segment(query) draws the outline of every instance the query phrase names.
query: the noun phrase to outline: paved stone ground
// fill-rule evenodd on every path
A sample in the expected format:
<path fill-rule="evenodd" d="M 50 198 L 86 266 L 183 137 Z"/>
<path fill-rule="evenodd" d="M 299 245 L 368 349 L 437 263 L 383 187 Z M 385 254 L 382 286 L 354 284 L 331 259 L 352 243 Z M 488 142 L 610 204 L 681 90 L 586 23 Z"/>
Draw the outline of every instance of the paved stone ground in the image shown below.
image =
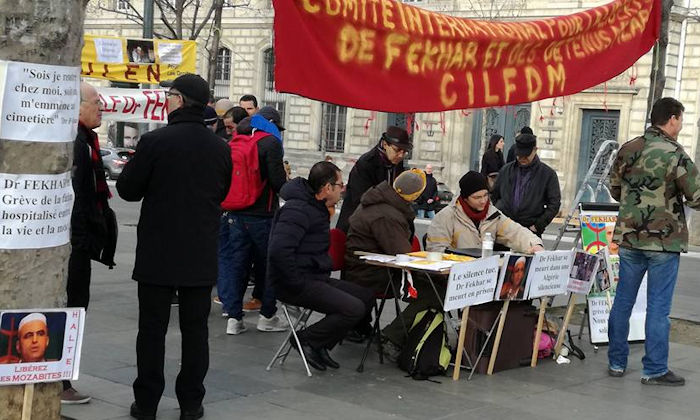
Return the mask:
<path fill-rule="evenodd" d="M 282 333 L 262 333 L 255 330 L 256 314 L 246 318 L 250 331 L 238 336 L 225 335 L 225 319 L 220 317 L 220 307 L 214 304 L 209 321 L 211 354 L 209 371 L 206 381 L 207 392 L 204 402 L 206 419 L 483 419 L 557 419 L 696 419 L 700 410 L 700 348 L 677 344 L 671 344 L 670 367 L 687 378 L 687 386 L 679 388 L 650 387 L 639 384 L 643 345 L 632 345 L 629 371 L 623 379 L 607 377 L 605 347 L 596 353 L 584 337 L 582 347 L 588 357 L 584 360 L 573 359 L 570 365 L 558 365 L 551 360 L 541 361 L 536 369 L 525 367 L 498 373 L 492 376 L 477 375 L 469 382 L 465 377 L 456 383 L 446 376 L 437 383 L 407 379 L 401 370 L 388 364 L 380 365 L 376 353 L 370 354 L 364 374 L 355 372 L 363 348 L 347 342 L 332 353 L 342 366 L 340 370 L 315 373 L 308 379 L 298 354 L 292 354 L 285 365 L 266 372 L 265 367 L 283 338 Z M 107 270 L 94 264 L 91 304 L 88 313 L 80 380 L 73 384 L 78 390 L 94 397 L 90 404 L 79 406 L 63 406 L 62 415 L 69 419 L 92 420 L 128 419 L 128 408 L 133 400 L 131 386 L 136 374 L 135 345 L 137 322 L 136 283 L 130 280 L 135 242 L 135 224 L 139 206 L 125 205 L 114 199 L 121 227 L 116 270 Z M 179 368 L 180 343 L 177 310 L 173 308 L 167 341 L 166 389 L 157 414 L 163 419 L 178 419 L 179 411 L 174 392 L 175 377 Z M 384 321 L 389 321 L 394 312 L 388 309 Z"/>

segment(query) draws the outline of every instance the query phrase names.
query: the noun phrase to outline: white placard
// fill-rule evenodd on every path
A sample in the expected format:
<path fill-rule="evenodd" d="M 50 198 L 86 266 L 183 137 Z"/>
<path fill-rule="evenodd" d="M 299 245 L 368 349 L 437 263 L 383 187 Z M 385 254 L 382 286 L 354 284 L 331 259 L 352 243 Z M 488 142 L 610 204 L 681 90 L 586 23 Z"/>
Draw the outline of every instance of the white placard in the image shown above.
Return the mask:
<path fill-rule="evenodd" d="M 161 89 L 134 89 L 112 88 L 96 88 L 103 108 L 102 115 L 103 120 L 149 123 L 153 122 L 162 124 L 167 123 L 167 103 L 165 90 Z"/>
<path fill-rule="evenodd" d="M 0 341 L 3 345 L 0 360 L 0 385 L 14 385 L 32 383 L 53 382 L 61 380 L 78 380 L 85 318 L 85 308 L 61 308 L 59 309 L 27 309 L 4 311 L 0 314 L 0 323 L 3 333 Z"/>
<path fill-rule="evenodd" d="M 499 265 L 499 256 L 496 255 L 491 257 L 478 259 L 473 261 L 456 264 L 452 266 L 448 279 L 447 288 L 444 301 L 444 310 L 448 311 L 489 302 L 493 300 L 494 293 L 498 279 Z"/>
<path fill-rule="evenodd" d="M 80 97 L 79 98 L 80 67 L 56 66 L 18 62 L 0 61 L 0 90 L 2 94 L 2 102 L 0 106 L 0 138 L 9 140 L 45 142 L 70 142 L 76 139 Z"/>
<path fill-rule="evenodd" d="M 578 250 L 574 252 L 571 268 L 570 277 L 567 287 L 568 292 L 581 294 L 588 294 L 590 290 L 598 268 L 599 260 L 599 256 Z"/>
<path fill-rule="evenodd" d="M 123 44 L 121 38 L 94 38 L 94 43 L 97 56 L 97 62 L 109 64 L 119 64 L 124 63 Z"/>
<path fill-rule="evenodd" d="M 74 197 L 70 171 L 59 175 L 41 174 L 8 174 L 0 173 L 0 249 L 32 249 L 59 246 L 68 243 L 70 238 L 70 223 Z"/>
<path fill-rule="evenodd" d="M 535 254 L 533 258 L 528 276 L 529 280 L 529 291 L 528 298 L 531 299 L 547 296 L 553 296 L 566 293 L 573 256 L 572 251 L 543 251 Z"/>
<path fill-rule="evenodd" d="M 179 43 L 171 43 L 160 41 L 157 44 L 157 48 L 159 60 L 160 63 L 163 64 L 180 65 L 182 62 L 182 50 L 183 44 Z"/>
<path fill-rule="evenodd" d="M 596 344 L 609 343 L 608 332 L 608 322 L 610 313 L 606 293 L 596 293 L 588 296 L 589 319 L 591 343 Z M 647 280 L 645 276 L 642 280 L 637 298 L 633 307 L 629 322 L 630 326 L 628 337 L 628 341 L 640 341 L 645 340 L 646 295 Z M 613 304 L 615 295 L 611 292 L 610 300 Z"/>

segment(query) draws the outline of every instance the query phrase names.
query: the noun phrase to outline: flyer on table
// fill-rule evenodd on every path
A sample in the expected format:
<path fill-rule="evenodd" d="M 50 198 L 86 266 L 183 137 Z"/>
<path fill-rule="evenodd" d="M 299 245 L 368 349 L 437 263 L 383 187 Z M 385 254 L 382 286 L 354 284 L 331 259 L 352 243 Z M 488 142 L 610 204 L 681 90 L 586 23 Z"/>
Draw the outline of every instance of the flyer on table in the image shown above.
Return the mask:
<path fill-rule="evenodd" d="M 13 385 L 33 383 L 53 382 L 63 380 L 78 380 L 85 318 L 85 308 L 52 308 L 50 309 L 25 309 L 9 310 L 0 312 L 0 326 L 2 330 L 0 337 L 0 385 Z"/>

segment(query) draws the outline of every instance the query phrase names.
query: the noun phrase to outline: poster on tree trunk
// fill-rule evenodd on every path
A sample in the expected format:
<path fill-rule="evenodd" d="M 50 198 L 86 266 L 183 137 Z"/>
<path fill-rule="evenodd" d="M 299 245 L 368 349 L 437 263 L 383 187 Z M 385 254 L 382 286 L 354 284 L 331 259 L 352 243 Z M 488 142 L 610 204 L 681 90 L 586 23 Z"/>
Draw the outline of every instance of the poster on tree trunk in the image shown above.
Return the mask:
<path fill-rule="evenodd" d="M 63 380 L 78 380 L 85 318 L 85 308 L 61 308 L 59 309 L 23 309 L 3 311 L 0 314 L 0 385 L 13 385 L 33 383 L 52 382 Z"/>
<path fill-rule="evenodd" d="M 76 136 L 80 101 L 79 92 L 79 71 L 78 67 L 48 65 L 0 60 L 0 138 L 7 140 L 41 142 L 73 142 Z"/>

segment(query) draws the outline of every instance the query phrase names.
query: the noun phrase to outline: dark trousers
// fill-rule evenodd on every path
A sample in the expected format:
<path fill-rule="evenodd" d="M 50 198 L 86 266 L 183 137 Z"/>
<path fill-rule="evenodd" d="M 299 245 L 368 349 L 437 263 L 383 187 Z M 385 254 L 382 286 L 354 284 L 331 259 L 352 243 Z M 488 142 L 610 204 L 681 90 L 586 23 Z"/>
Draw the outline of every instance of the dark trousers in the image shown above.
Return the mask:
<path fill-rule="evenodd" d="M 138 377 L 133 384 L 134 395 L 136 403 L 140 409 L 147 413 L 155 413 L 165 385 L 164 372 L 165 341 L 170 315 L 172 294 L 177 290 L 179 301 L 179 324 L 182 337 L 181 354 L 181 367 L 176 382 L 176 393 L 181 410 L 195 410 L 200 406 L 205 394 L 204 381 L 209 365 L 208 326 L 207 321 L 210 311 L 210 301 L 211 287 L 182 287 L 176 288 L 152 285 L 139 282 L 138 287 L 139 311 L 139 328 L 136 345 Z"/>
<path fill-rule="evenodd" d="M 90 295 L 91 265 L 91 260 L 88 253 L 74 247 L 71 252 L 69 259 L 67 283 L 67 307 L 84 307 L 87 311 Z M 64 379 L 63 384 L 63 390 L 71 388 L 72 386 L 70 381 Z"/>
<path fill-rule="evenodd" d="M 315 311 L 326 315 L 322 320 L 304 329 L 298 333 L 300 340 L 305 341 L 314 348 L 318 349 L 322 348 L 331 349 L 353 328 L 362 321 L 370 316 L 374 298 L 373 292 L 369 289 L 350 282 L 335 279 L 331 279 L 327 282 L 319 281 L 307 281 L 300 293 L 288 295 L 282 290 L 278 290 L 278 296 L 283 302 Z"/>

